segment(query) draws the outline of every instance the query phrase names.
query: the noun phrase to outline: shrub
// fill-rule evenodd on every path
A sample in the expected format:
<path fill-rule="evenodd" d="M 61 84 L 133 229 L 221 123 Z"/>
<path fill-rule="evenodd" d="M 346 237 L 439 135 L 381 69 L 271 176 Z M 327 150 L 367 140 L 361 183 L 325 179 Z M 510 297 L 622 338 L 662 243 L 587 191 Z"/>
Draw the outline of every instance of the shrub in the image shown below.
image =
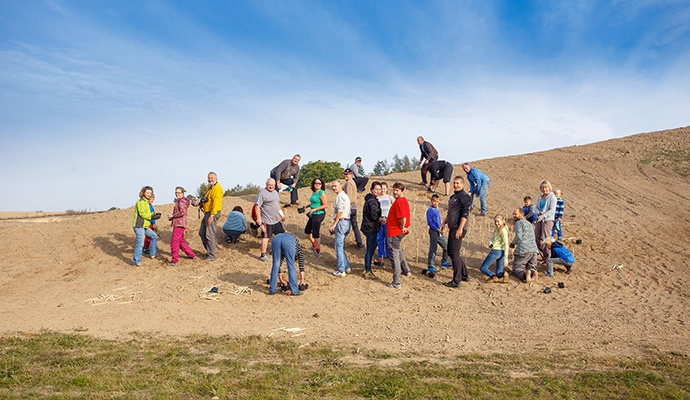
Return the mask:
<path fill-rule="evenodd" d="M 256 194 L 260 191 L 261 187 L 257 185 L 248 182 L 245 186 L 237 185 L 234 187 L 225 191 L 224 196 L 239 196 Z"/>
<path fill-rule="evenodd" d="M 339 162 L 330 162 L 319 160 L 308 163 L 301 167 L 299 176 L 298 187 L 309 187 L 313 179 L 318 177 L 327 182 L 342 178 L 343 168 Z"/>

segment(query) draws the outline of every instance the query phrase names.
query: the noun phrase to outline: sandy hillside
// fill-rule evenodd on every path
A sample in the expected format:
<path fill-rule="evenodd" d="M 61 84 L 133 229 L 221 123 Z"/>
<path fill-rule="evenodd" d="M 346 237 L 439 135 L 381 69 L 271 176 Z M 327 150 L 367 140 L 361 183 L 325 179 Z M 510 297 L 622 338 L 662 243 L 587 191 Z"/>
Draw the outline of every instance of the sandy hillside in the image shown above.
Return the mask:
<path fill-rule="evenodd" d="M 649 347 L 689 354 L 690 236 L 690 179 L 674 171 L 675 163 L 662 153 L 690 149 L 690 128 L 682 128 L 550 151 L 474 162 L 490 176 L 489 213 L 511 213 L 525 194 L 538 195 L 538 184 L 544 177 L 563 190 L 566 204 L 565 238 L 577 261 L 573 274 L 565 275 L 557 265 L 556 278 L 540 278 L 539 284 L 530 286 L 513 279 L 507 284 L 485 284 L 477 268 L 486 254 L 492 219 L 473 216 L 463 251 L 472 280 L 456 290 L 440 285 L 451 277 L 446 269 L 434 280 L 422 276 L 428 243 L 424 214 L 428 201 L 416 172 L 385 177 L 389 183 L 398 180 L 408 185 L 407 195 L 413 211 L 412 234 L 402 242 L 415 275 L 403 279 L 402 290 L 388 289 L 389 269 L 376 269 L 380 282 L 361 279 L 363 251 L 354 247 L 351 234 L 346 245 L 355 273 L 343 279 L 331 275 L 335 265 L 332 236 L 324 234 L 324 257 L 307 259 L 309 288 L 302 297 L 268 296 L 265 281 L 271 264 L 259 261 L 259 241 L 255 237 L 236 245 L 219 244 L 219 259 L 213 263 L 183 258 L 179 267 L 168 267 L 170 228 L 162 228 L 159 260 L 144 259 L 144 267 L 130 266 L 134 236 L 131 229 L 132 209 L 85 215 L 1 220 L 0 330 L 4 333 L 48 329 L 63 332 L 81 332 L 107 338 L 122 338 L 135 331 L 178 336 L 200 333 L 235 336 L 253 334 L 286 337 L 290 335 L 273 329 L 284 327 L 306 328 L 296 339 L 307 344 L 315 341 L 392 351 L 418 351 L 454 354 L 471 352 L 586 351 L 601 355 L 639 354 Z M 289 208 L 286 228 L 308 243 L 302 232 L 306 217 Z M 187 239 L 201 254 L 196 211 L 192 211 Z M 254 198 L 224 198 L 224 215 L 238 204 L 248 211 Z M 173 188 L 155 188 L 159 200 L 172 199 Z M 215 285 L 221 294 L 212 300 L 202 294 Z M 543 286 L 554 286 L 563 281 L 566 288 L 543 294 Z M 168 214 L 173 204 L 157 204 L 157 211 Z M 251 293 L 235 294 L 239 286 L 253 289 Z M 304 203 L 309 191 L 303 188 L 299 195 Z"/>

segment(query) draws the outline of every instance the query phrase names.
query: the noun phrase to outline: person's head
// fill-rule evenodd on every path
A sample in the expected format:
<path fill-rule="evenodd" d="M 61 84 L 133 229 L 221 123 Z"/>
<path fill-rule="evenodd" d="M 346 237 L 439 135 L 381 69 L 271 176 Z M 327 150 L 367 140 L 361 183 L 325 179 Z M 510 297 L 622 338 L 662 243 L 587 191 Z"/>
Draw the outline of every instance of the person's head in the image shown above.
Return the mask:
<path fill-rule="evenodd" d="M 555 188 L 554 193 L 557 198 L 561 198 L 562 194 L 562 193 L 561 189 L 556 189 Z"/>
<path fill-rule="evenodd" d="M 142 187 L 139 194 L 140 198 L 145 198 L 148 200 L 152 195 L 153 197 L 153 188 L 150 186 L 146 186 Z"/>
<path fill-rule="evenodd" d="M 344 170 L 343 173 L 344 178 L 346 181 L 351 179 L 353 177 L 354 173 L 351 169 L 348 168 Z"/>
<path fill-rule="evenodd" d="M 323 189 L 323 181 L 321 178 L 317 177 L 318 178 L 314 178 L 311 183 L 311 189 L 314 193 L 318 191 L 319 190 Z"/>
<path fill-rule="evenodd" d="M 552 191 L 552 187 L 551 183 L 547 180 L 544 180 L 541 182 L 539 187 L 541 192 L 546 195 L 547 194 L 548 194 Z"/>
<path fill-rule="evenodd" d="M 531 196 L 525 196 L 523 200 L 525 205 L 528 206 L 530 206 L 532 204 L 532 200 Z"/>
<path fill-rule="evenodd" d="M 331 187 L 333 191 L 337 194 L 341 192 L 342 190 L 342 181 L 338 180 L 336 180 L 332 182 Z"/>
<path fill-rule="evenodd" d="M 272 178 L 268 178 L 266 182 L 266 189 L 270 192 L 272 192 L 275 188 L 276 181 Z"/>
<path fill-rule="evenodd" d="M 505 217 L 501 214 L 498 214 L 494 216 L 494 225 L 499 229 L 505 227 L 506 225 Z"/>
<path fill-rule="evenodd" d="M 370 187 L 370 191 L 374 196 L 378 196 L 381 195 L 382 189 L 381 191 L 381 186 L 380 182 L 376 181 L 375 181 L 371 183 Z"/>
<path fill-rule="evenodd" d="M 417 143 L 421 145 L 424 141 L 424 138 L 422 136 L 418 136 L 417 139 Z"/>
<path fill-rule="evenodd" d="M 387 182 L 383 181 L 380 182 L 381 186 L 381 189 L 382 195 L 386 195 L 388 192 L 388 186 Z"/>
<path fill-rule="evenodd" d="M 438 206 L 440 197 L 439 196 L 438 194 L 434 193 L 431 197 L 430 201 L 431 205 L 431 206 L 436 207 Z"/>
<path fill-rule="evenodd" d="M 400 182 L 395 182 L 393 185 L 393 197 L 397 199 L 401 197 L 404 197 L 404 193 L 403 193 L 405 189 L 404 185 Z"/>
<path fill-rule="evenodd" d="M 152 204 L 154 203 L 155 198 L 155 194 L 152 193 L 150 197 L 148 199 L 149 203 Z"/>
<path fill-rule="evenodd" d="M 291 161 L 292 165 L 298 165 L 301 159 L 301 156 L 299 154 L 295 154 L 292 159 Z"/>
<path fill-rule="evenodd" d="M 516 221 L 520 220 L 524 218 L 524 213 L 522 209 L 523 208 L 517 208 L 513 211 L 512 218 Z"/>
<path fill-rule="evenodd" d="M 463 189 L 464 185 L 464 178 L 461 176 L 456 176 L 453 180 L 453 188 L 455 192 L 457 192 Z"/>
<path fill-rule="evenodd" d="M 243 213 L 243 209 L 242 207 L 238 205 L 239 206 L 235 206 L 232 211 L 240 211 L 238 212 Z"/>
<path fill-rule="evenodd" d="M 551 236 L 546 238 L 542 241 L 542 246 L 543 246 L 548 249 L 550 249 L 552 245 L 556 240 L 554 237 Z"/>
<path fill-rule="evenodd" d="M 175 197 L 178 199 L 184 197 L 186 192 L 184 188 L 180 186 L 179 186 L 175 188 Z"/>
<path fill-rule="evenodd" d="M 355 164 L 359 166 L 361 164 L 362 160 L 362 158 L 358 156 L 358 157 L 355 158 Z"/>
<path fill-rule="evenodd" d="M 213 185 L 218 182 L 217 175 L 215 172 L 211 171 L 212 172 L 209 172 L 207 177 L 207 181 L 209 185 Z"/>
<path fill-rule="evenodd" d="M 471 167 L 469 163 L 466 162 L 462 164 L 462 168 L 465 173 L 469 173 Z"/>

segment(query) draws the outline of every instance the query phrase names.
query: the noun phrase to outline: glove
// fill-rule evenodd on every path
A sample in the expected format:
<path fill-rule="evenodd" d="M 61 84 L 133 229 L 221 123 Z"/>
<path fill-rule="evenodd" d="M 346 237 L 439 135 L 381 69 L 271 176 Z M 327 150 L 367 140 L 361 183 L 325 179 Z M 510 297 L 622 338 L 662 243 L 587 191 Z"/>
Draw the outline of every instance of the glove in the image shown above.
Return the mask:
<path fill-rule="evenodd" d="M 151 220 L 157 220 L 161 218 L 161 213 L 155 213 L 151 216 Z"/>

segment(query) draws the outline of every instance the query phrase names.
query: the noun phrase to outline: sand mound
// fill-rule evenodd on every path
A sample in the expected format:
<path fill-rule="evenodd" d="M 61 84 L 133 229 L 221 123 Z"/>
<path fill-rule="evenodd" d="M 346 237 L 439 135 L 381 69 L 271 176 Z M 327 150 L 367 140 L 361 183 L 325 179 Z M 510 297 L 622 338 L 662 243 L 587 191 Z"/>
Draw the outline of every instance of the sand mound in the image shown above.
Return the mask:
<path fill-rule="evenodd" d="M 402 243 L 415 275 L 403 279 L 403 290 L 388 289 L 390 270 L 381 268 L 375 270 L 381 281 L 362 280 L 363 251 L 355 248 L 351 234 L 346 244 L 355 273 L 343 279 L 331 275 L 335 265 L 332 235 L 324 234 L 324 257 L 307 259 L 309 289 L 302 297 L 268 296 L 265 282 L 271 264 L 259 261 L 259 239 L 252 238 L 235 245 L 219 244 L 219 259 L 213 263 L 183 258 L 179 267 L 168 267 L 170 228 L 162 227 L 159 260 L 144 259 L 144 267 L 130 266 L 134 238 L 131 228 L 132 208 L 87 215 L 63 215 L 37 223 L 37 218 L 0 220 L 3 252 L 0 256 L 0 311 L 3 333 L 48 329 L 65 332 L 82 332 L 108 338 L 121 338 L 136 330 L 178 336 L 199 333 L 236 336 L 251 334 L 291 337 L 304 342 L 322 341 L 383 350 L 441 352 L 451 354 L 471 352 L 520 352 L 535 349 L 554 351 L 590 351 L 596 354 L 639 354 L 649 347 L 688 354 L 690 336 L 687 304 L 689 293 L 690 185 L 687 174 L 687 153 L 690 148 L 689 127 L 537 153 L 474 162 L 490 176 L 489 213 L 510 213 L 526 194 L 537 195 L 539 182 L 546 178 L 563 191 L 566 202 L 565 237 L 578 262 L 572 275 L 557 269 L 555 278 L 540 278 L 539 285 L 528 286 L 513 279 L 507 284 L 485 284 L 478 271 L 492 230 L 492 219 L 473 216 L 463 252 L 473 279 L 458 289 L 447 289 L 440 284 L 450 279 L 450 271 L 442 271 L 435 280 L 422 276 L 429 241 L 424 216 L 428 201 L 416 172 L 387 176 L 384 180 L 405 182 L 413 214 L 410 236 Z M 286 228 L 308 244 L 302 232 L 306 217 L 290 208 Z M 202 254 L 196 212 L 192 210 L 187 238 L 194 250 Z M 224 215 L 238 204 L 248 211 L 254 198 L 224 198 Z M 564 282 L 565 287 L 544 295 L 543 286 Z M 157 212 L 170 213 L 172 204 L 157 205 Z M 213 285 L 221 289 L 217 297 L 204 294 Z M 285 327 L 300 327 L 303 331 L 274 330 Z M 157 188 L 158 199 L 165 198 L 164 188 Z M 306 200 L 308 189 L 301 189 L 300 198 Z"/>

